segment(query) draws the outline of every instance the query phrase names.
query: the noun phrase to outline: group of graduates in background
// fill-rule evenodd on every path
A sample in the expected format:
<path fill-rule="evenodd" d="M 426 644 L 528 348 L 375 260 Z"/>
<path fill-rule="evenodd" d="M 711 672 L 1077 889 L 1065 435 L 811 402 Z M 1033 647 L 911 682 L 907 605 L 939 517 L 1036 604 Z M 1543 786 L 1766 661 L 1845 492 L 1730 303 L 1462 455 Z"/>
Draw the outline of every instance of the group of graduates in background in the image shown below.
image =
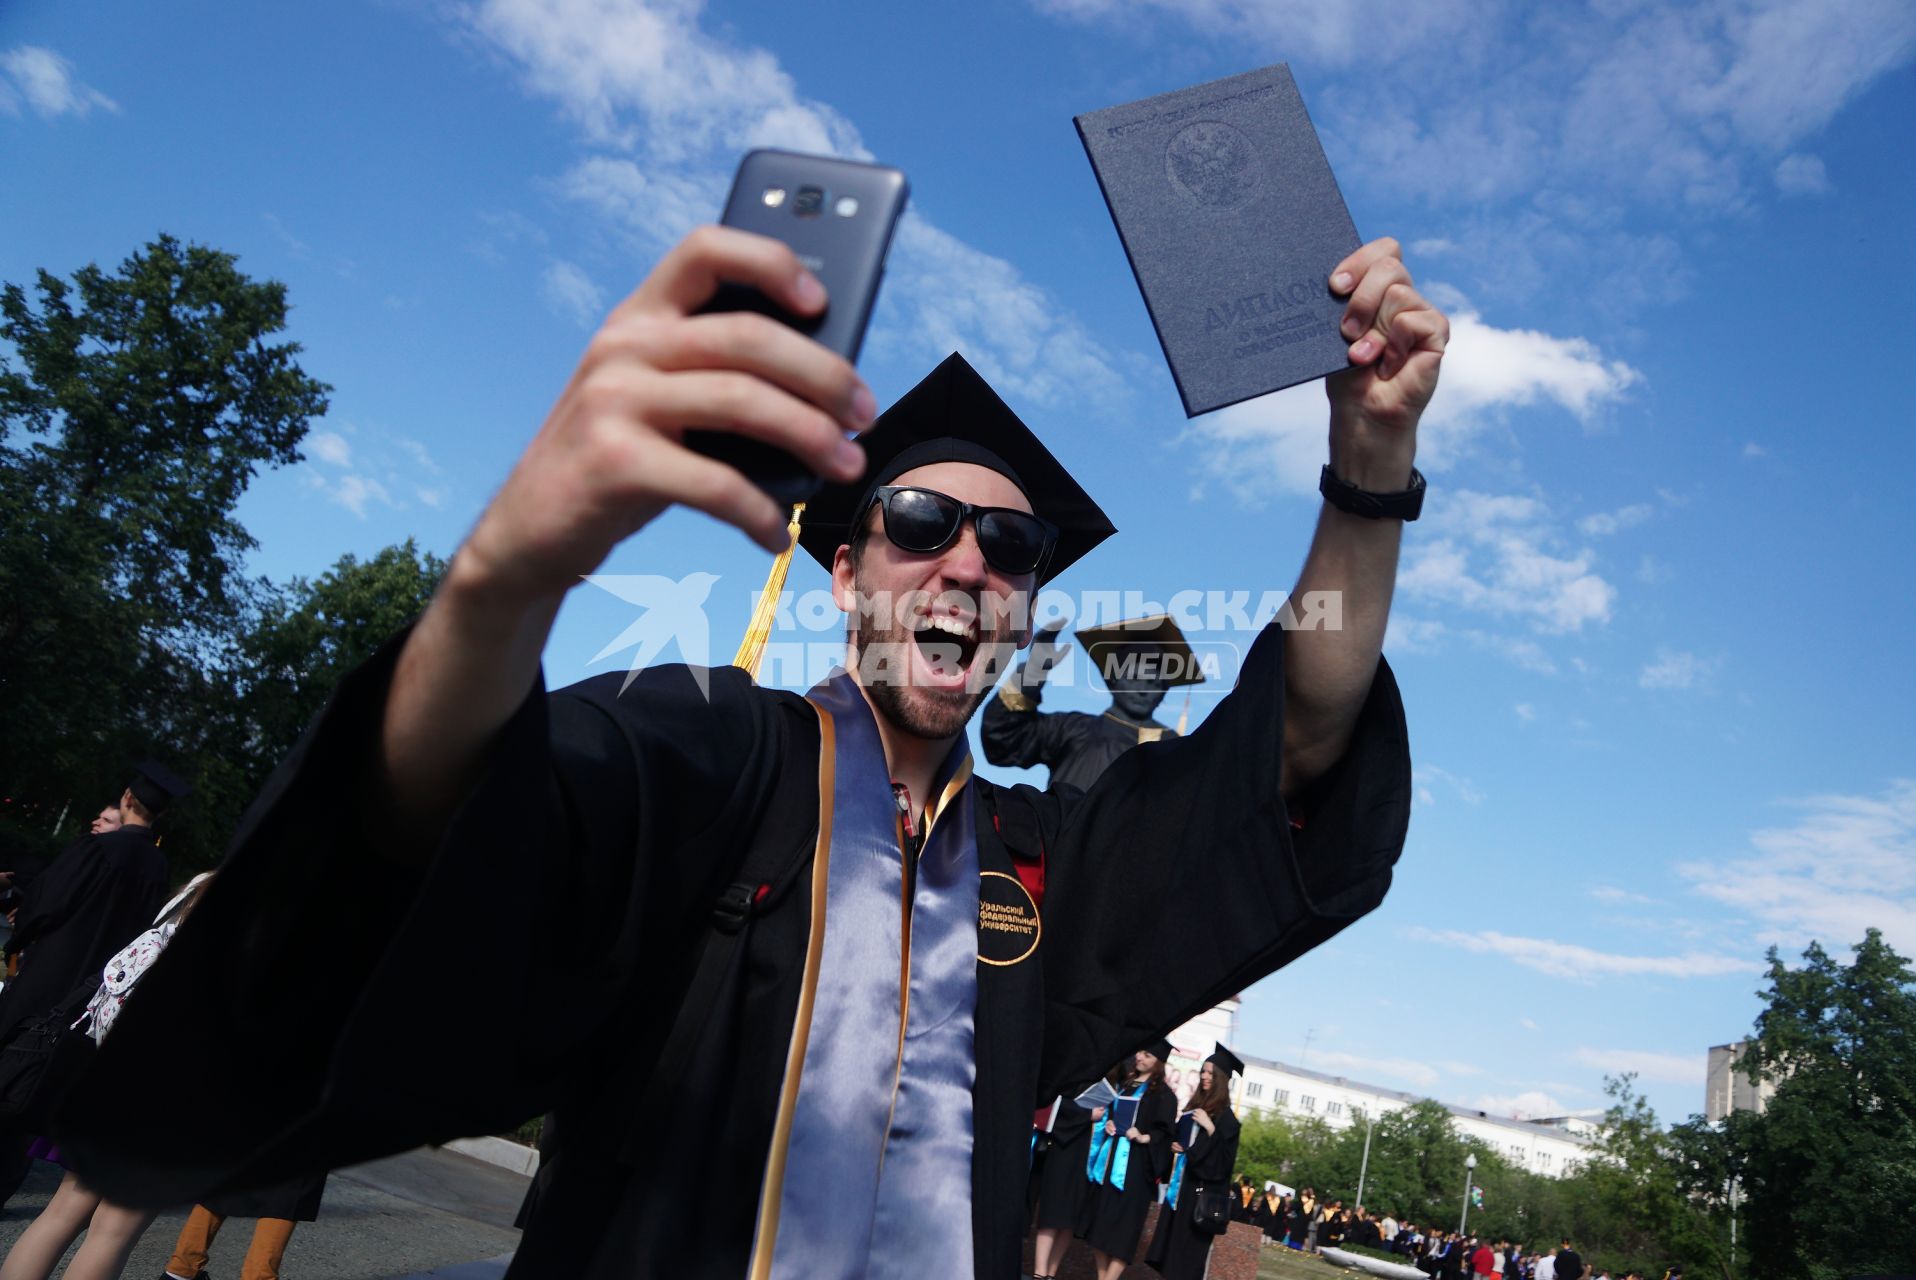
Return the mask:
<path fill-rule="evenodd" d="M 15 1196 L 36 1158 L 64 1166 L 59 1146 L 42 1135 L 67 1085 L 109 1030 L 131 992 L 195 906 L 212 876 L 200 875 L 169 896 L 169 867 L 161 846 L 167 816 L 192 787 L 169 768 L 150 760 L 139 766 L 122 795 L 93 818 L 87 831 L 42 868 L 25 861 L 0 871 L 0 899 L 10 930 L 5 946 L 6 980 L 0 991 L 0 1204 Z M 0 1261 L 0 1280 L 48 1280 L 77 1238 L 85 1237 L 64 1273 L 68 1280 L 115 1280 L 156 1214 L 106 1201 L 68 1169 L 48 1203 Z M 324 1176 L 194 1206 L 176 1242 L 166 1273 L 175 1280 L 204 1280 L 208 1251 L 227 1216 L 258 1219 L 241 1280 L 275 1280 L 296 1222 L 315 1218 L 324 1188 Z"/>
<path fill-rule="evenodd" d="M 1168 1280 L 1197 1280 L 1204 1275 L 1212 1240 L 1228 1223 L 1228 1212 L 1216 1222 L 1201 1211 L 1208 1192 L 1227 1205 L 1241 1128 L 1229 1100 L 1230 1077 L 1244 1069 L 1241 1060 L 1222 1044 L 1203 1062 L 1195 1090 L 1182 1108 L 1165 1075 L 1172 1045 L 1161 1038 L 1109 1079 L 1119 1098 L 1108 1107 L 1087 1109 L 1061 1098 L 1050 1131 L 1035 1134 L 1032 1180 L 1035 1280 L 1055 1277 L 1074 1236 L 1091 1248 L 1100 1280 L 1115 1280 L 1137 1254 L 1151 1204 L 1162 1205 L 1144 1261 Z M 1135 1120 L 1121 1132 L 1112 1116 L 1124 1100 L 1136 1103 Z"/>

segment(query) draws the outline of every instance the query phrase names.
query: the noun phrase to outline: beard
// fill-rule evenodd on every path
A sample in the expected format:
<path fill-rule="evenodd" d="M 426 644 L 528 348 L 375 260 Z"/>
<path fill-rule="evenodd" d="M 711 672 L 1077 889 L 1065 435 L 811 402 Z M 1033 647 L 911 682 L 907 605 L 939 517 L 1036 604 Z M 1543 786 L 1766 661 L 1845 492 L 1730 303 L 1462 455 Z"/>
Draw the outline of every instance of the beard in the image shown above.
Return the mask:
<path fill-rule="evenodd" d="M 894 726 L 915 737 L 933 741 L 949 739 L 960 733 L 992 690 L 1016 649 L 1015 643 L 982 626 L 976 646 L 960 646 L 941 639 L 923 639 L 938 633 L 916 630 L 895 617 L 882 622 L 862 612 L 854 620 L 852 637 L 865 670 L 856 674 L 876 709 Z M 967 678 L 962 688 L 929 687 L 911 678 L 913 648 L 935 663 L 964 666 Z M 872 655 L 895 655 L 891 663 L 870 663 Z"/>
<path fill-rule="evenodd" d="M 933 741 L 951 738 L 961 732 L 992 689 L 996 680 L 974 678 L 987 670 L 988 648 L 981 642 L 968 683 L 961 689 L 928 688 L 910 679 L 908 663 L 895 679 L 887 675 L 861 681 L 876 708 L 895 726 L 913 736 Z M 908 653 L 907 646 L 917 646 L 917 632 L 902 624 L 881 627 L 861 618 L 853 632 L 859 654 Z M 933 642 L 933 647 L 943 654 L 956 647 Z"/>

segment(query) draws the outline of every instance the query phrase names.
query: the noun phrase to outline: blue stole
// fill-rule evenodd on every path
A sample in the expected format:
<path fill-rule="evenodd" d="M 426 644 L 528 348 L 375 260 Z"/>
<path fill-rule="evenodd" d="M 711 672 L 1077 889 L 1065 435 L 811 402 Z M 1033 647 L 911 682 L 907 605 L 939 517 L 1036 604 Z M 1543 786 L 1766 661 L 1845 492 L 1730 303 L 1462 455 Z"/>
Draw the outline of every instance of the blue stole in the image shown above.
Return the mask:
<path fill-rule="evenodd" d="M 1122 1134 L 1107 1136 L 1103 1133 L 1104 1121 L 1095 1125 L 1092 1149 L 1087 1161 L 1087 1178 L 1093 1184 L 1101 1184 L 1107 1181 L 1118 1190 L 1123 1191 L 1132 1142 Z M 1142 1099 L 1148 1086 L 1148 1082 L 1137 1085 L 1133 1091 L 1122 1096 Z M 1105 1121 L 1110 1121 L 1111 1114 L 1108 1109 Z"/>
<path fill-rule="evenodd" d="M 1191 1148 L 1183 1152 L 1176 1153 L 1166 1198 L 1166 1203 L 1172 1210 L 1176 1208 L 1181 1187 L 1182 1176 Z M 1192 1150 L 1207 1136 L 1200 1126 L 1193 1137 Z"/>
<path fill-rule="evenodd" d="M 813 870 L 813 937 L 761 1201 L 750 1276 L 755 1280 L 917 1280 L 931 1259 L 941 1274 L 970 1275 L 973 1270 L 972 1185 L 974 1046 L 979 878 L 967 738 L 960 737 L 938 773 L 924 819 L 930 828 L 912 878 L 907 876 L 900 817 L 876 724 L 858 684 L 841 669 L 806 695 L 818 710 L 821 731 L 820 828 Z"/>

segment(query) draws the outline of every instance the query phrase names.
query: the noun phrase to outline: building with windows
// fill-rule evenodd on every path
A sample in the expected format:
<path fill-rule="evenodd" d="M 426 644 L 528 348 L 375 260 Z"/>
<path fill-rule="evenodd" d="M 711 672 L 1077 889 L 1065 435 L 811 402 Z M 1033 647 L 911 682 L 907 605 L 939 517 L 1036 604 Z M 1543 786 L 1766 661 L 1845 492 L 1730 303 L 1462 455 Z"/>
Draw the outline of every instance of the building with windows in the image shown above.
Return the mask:
<path fill-rule="evenodd" d="M 1419 1096 L 1250 1055 L 1239 1050 L 1247 1068 L 1233 1096 L 1239 1113 L 1315 1117 L 1338 1130 L 1421 1101 Z M 1564 1176 L 1590 1157 L 1597 1127 L 1588 1117 L 1573 1115 L 1542 1121 L 1520 1120 L 1444 1103 L 1459 1133 L 1493 1148 L 1516 1166 L 1551 1176 Z"/>
<path fill-rule="evenodd" d="M 1704 1113 L 1709 1124 L 1721 1123 L 1733 1110 L 1763 1112 L 1776 1089 L 1773 1081 L 1758 1082 L 1738 1065 L 1750 1046 L 1747 1040 L 1709 1048 L 1706 1069 L 1706 1102 Z"/>

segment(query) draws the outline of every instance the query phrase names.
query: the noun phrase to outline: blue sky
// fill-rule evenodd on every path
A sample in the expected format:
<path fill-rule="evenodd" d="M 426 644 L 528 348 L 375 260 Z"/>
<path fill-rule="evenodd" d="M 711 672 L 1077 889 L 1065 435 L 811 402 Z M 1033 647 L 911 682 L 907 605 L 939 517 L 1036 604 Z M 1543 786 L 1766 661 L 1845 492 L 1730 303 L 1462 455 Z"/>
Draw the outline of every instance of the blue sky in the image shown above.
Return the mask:
<path fill-rule="evenodd" d="M 0 279 L 116 261 L 161 230 L 238 253 L 246 270 L 288 282 L 306 368 L 337 388 L 300 466 L 260 478 L 243 506 L 261 572 L 284 578 L 411 536 L 449 553 L 545 413 L 596 320 L 683 229 L 716 213 L 738 152 L 759 143 L 872 155 L 908 170 L 915 190 L 863 365 L 884 402 L 955 346 L 989 375 L 1111 511 L 1123 532 L 1058 583 L 1070 591 L 1283 590 L 1301 562 L 1322 452 L 1322 391 L 1308 386 L 1187 424 L 1070 122 L 1073 114 L 1280 60 L 1291 63 L 1362 233 L 1398 235 L 1421 282 L 1452 311 L 1457 331 L 1421 444 L 1431 503 L 1409 536 L 1389 652 L 1405 688 L 1418 775 L 1416 816 L 1394 892 L 1376 914 L 1248 995 L 1240 1048 L 1313 1066 L 1509 1113 L 1596 1106 L 1604 1072 L 1633 1068 L 1668 1118 L 1701 1108 L 1704 1050 L 1749 1028 L 1764 946 L 1850 945 L 1873 923 L 1916 954 L 1916 747 L 1908 730 L 1916 437 L 1905 373 L 1916 175 L 1885 148 L 1916 121 L 1916 11 L 1898 0 L 1610 0 L 1576 7 L 1437 0 L 1391 13 L 1303 0 L 993 0 L 965 6 L 519 0 L 283 6 L 95 2 L 0 9 Z M 619 551 L 608 573 L 720 576 L 710 598 L 714 653 L 729 651 L 766 564 L 739 535 L 676 514 Z M 547 652 L 555 684 L 615 665 L 589 661 L 633 619 L 632 605 L 589 589 L 574 593 Z M 1096 690 L 1072 687 L 1054 705 L 1097 708 Z"/>

